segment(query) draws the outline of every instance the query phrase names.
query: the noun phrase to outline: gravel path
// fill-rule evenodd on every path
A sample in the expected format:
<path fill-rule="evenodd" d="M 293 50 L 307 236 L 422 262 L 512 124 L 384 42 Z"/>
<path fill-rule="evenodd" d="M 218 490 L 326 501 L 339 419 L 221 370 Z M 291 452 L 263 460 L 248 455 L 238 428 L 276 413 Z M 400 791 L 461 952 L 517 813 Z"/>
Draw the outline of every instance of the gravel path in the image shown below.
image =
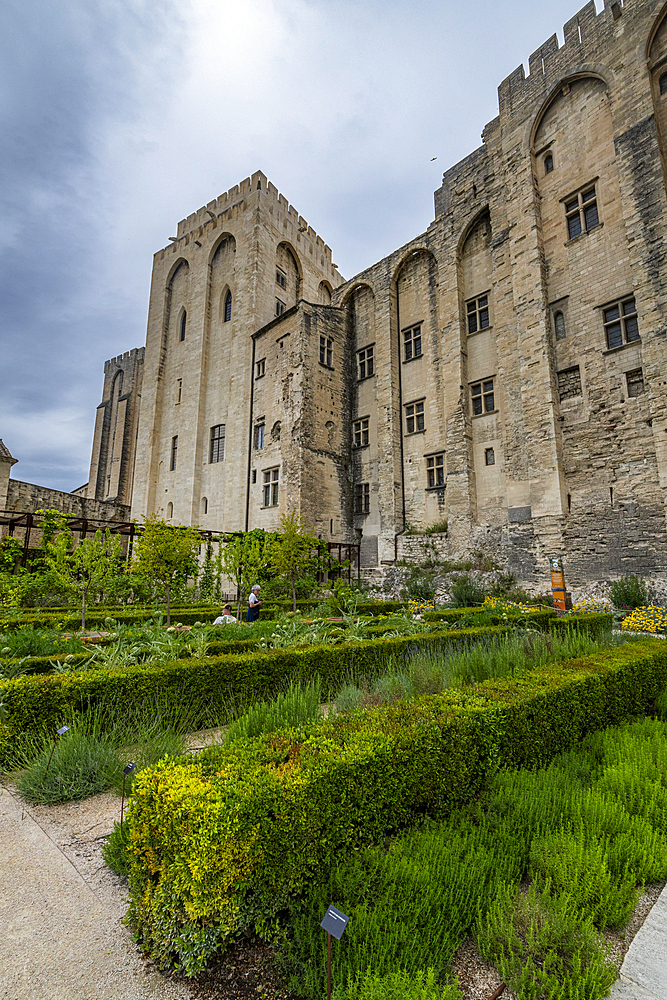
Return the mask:
<path fill-rule="evenodd" d="M 114 795 L 100 795 L 79 804 L 71 803 L 60 806 L 27 806 L 9 790 L 0 786 L 0 923 L 4 931 L 0 947 L 0 999 L 5 1000 L 152 1000 L 191 1000 L 187 986 L 167 979 L 140 955 L 122 921 L 126 908 L 125 886 L 100 859 L 98 837 L 110 831 L 119 811 L 120 799 Z"/>

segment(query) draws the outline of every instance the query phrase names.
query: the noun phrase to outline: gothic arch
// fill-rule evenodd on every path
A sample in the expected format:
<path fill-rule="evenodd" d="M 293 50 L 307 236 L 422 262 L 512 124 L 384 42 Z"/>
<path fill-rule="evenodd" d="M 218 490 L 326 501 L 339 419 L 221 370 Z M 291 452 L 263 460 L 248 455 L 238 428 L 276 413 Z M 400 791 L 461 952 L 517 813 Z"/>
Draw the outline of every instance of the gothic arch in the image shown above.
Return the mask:
<path fill-rule="evenodd" d="M 665 3 L 661 9 L 654 22 L 647 40 L 645 54 L 647 60 L 650 64 L 651 58 L 651 50 L 657 34 L 667 14 L 667 3 Z"/>
<path fill-rule="evenodd" d="M 178 271 L 183 267 L 188 273 L 190 269 L 189 261 L 182 256 L 175 261 L 170 269 L 167 278 L 166 285 L 167 289 L 171 287 Z"/>
<path fill-rule="evenodd" d="M 298 303 L 303 296 L 303 271 L 300 259 L 295 249 L 289 241 L 281 241 L 276 248 L 276 272 L 280 271 L 284 274 L 285 282 L 277 286 L 277 298 L 285 302 L 286 307 L 290 308 Z"/>
<path fill-rule="evenodd" d="M 235 254 L 236 250 L 236 239 L 232 233 L 228 231 L 224 231 L 218 238 L 213 245 L 210 252 L 208 262 L 211 267 L 223 244 L 228 244 L 228 249 Z"/>
<path fill-rule="evenodd" d="M 460 264 L 462 258 L 466 242 L 473 231 L 483 219 L 485 217 L 489 217 L 490 224 L 490 208 L 488 202 L 472 217 L 463 229 L 460 235 L 457 246 L 457 260 Z"/>
<path fill-rule="evenodd" d="M 533 150 L 537 133 L 544 117 L 551 106 L 561 95 L 564 87 L 568 87 L 575 82 L 587 79 L 594 79 L 603 83 L 605 87 L 609 90 L 609 82 L 599 69 L 582 69 L 582 70 L 560 79 L 551 89 L 536 115 L 530 131 L 529 146 Z"/>
<path fill-rule="evenodd" d="M 331 305 L 333 289 L 329 282 L 325 280 L 320 282 L 318 290 L 318 303 L 324 305 Z"/>
<path fill-rule="evenodd" d="M 414 247 L 407 251 L 399 260 L 394 270 L 392 281 L 395 284 L 398 280 L 407 263 L 418 256 L 424 254 L 429 256 L 437 264 L 436 259 L 432 251 L 426 247 L 421 246 Z"/>
<path fill-rule="evenodd" d="M 340 301 L 339 305 L 341 308 L 347 305 L 351 297 L 362 288 L 368 289 L 375 299 L 375 291 L 371 284 L 365 281 L 364 282 L 360 282 L 349 288 L 344 294 Z"/>

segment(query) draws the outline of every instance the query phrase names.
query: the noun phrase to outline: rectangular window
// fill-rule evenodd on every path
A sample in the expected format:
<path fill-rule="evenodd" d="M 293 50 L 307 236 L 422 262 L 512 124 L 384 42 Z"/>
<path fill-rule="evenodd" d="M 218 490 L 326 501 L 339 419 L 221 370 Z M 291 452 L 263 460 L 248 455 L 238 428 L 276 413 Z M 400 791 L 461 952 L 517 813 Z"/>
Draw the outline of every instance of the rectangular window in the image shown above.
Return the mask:
<path fill-rule="evenodd" d="M 490 447 L 485 449 L 485 465 L 490 466 L 495 465 L 495 455 L 494 448 Z"/>
<path fill-rule="evenodd" d="M 444 471 L 444 453 L 442 454 L 427 457 L 427 480 L 429 489 L 434 488 L 445 486 Z"/>
<path fill-rule="evenodd" d="M 287 282 L 287 278 L 285 272 L 278 268 L 276 270 L 276 283 L 283 288 L 286 288 Z"/>
<path fill-rule="evenodd" d="M 360 483 L 355 485 L 355 514 L 364 514 L 370 512 L 370 483 Z"/>
<path fill-rule="evenodd" d="M 608 348 L 612 349 L 640 339 L 638 327 L 636 303 L 634 297 L 631 297 L 603 310 L 605 331 Z"/>
<path fill-rule="evenodd" d="M 408 434 L 424 431 L 424 402 L 420 401 L 406 405 L 406 428 Z"/>
<path fill-rule="evenodd" d="M 210 436 L 210 464 L 224 461 L 225 439 L 225 425 L 222 424 L 211 427 Z"/>
<path fill-rule="evenodd" d="M 264 447 L 265 431 L 265 424 L 261 423 L 256 425 L 254 429 L 254 445 L 255 449 L 261 449 Z"/>
<path fill-rule="evenodd" d="M 374 371 L 374 346 L 370 346 L 357 352 L 358 372 L 358 379 L 361 380 L 372 376 Z"/>
<path fill-rule="evenodd" d="M 468 335 L 478 331 L 489 327 L 489 318 L 488 295 L 484 295 L 466 302 L 467 318 L 467 323 Z"/>
<path fill-rule="evenodd" d="M 279 469 L 275 468 L 263 472 L 263 507 L 278 506 Z"/>
<path fill-rule="evenodd" d="M 178 436 L 173 436 L 171 446 L 170 467 L 170 471 L 174 471 L 176 467 L 177 457 L 178 440 Z"/>
<path fill-rule="evenodd" d="M 262 378 L 265 374 L 265 363 L 266 359 L 262 359 L 256 362 L 256 378 Z"/>
<path fill-rule="evenodd" d="M 332 358 L 333 340 L 321 335 L 320 337 L 319 358 L 320 362 L 328 367 L 332 367 Z"/>
<path fill-rule="evenodd" d="M 489 379 L 481 382 L 475 383 L 471 385 L 472 410 L 474 415 L 478 415 L 485 413 L 493 412 L 495 408 L 494 389 L 493 379 Z"/>
<path fill-rule="evenodd" d="M 565 399 L 582 395 L 582 390 L 579 366 L 575 366 L 568 369 L 558 372 L 557 376 L 559 396 L 561 401 Z"/>
<path fill-rule="evenodd" d="M 405 356 L 404 354 L 405 362 L 422 355 L 421 324 L 418 325 L 407 329 L 402 330 Z"/>
<path fill-rule="evenodd" d="M 180 405 L 182 398 L 182 379 L 177 379 L 176 392 L 176 403 Z"/>
<path fill-rule="evenodd" d="M 627 393 L 628 397 L 636 397 L 644 392 L 644 384 L 642 367 L 626 373 Z"/>
<path fill-rule="evenodd" d="M 565 208 L 568 231 L 568 239 L 572 239 L 578 236 L 583 232 L 587 232 L 599 225 L 599 220 L 595 184 L 584 191 L 573 196 L 571 200 L 565 203 Z"/>
<path fill-rule="evenodd" d="M 286 305 L 281 299 L 276 299 L 276 316 L 280 316 L 284 314 L 286 310 Z"/>
<path fill-rule="evenodd" d="M 369 418 L 363 418 L 353 423 L 354 447 L 362 447 L 369 444 Z"/>

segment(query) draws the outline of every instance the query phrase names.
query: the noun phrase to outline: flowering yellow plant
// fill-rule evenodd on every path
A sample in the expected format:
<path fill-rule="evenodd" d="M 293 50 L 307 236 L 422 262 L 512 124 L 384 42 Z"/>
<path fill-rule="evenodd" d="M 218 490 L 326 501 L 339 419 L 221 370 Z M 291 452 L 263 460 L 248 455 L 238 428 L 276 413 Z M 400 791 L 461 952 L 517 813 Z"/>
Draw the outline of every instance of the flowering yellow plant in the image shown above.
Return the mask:
<path fill-rule="evenodd" d="M 650 605 L 634 609 L 623 621 L 621 625 L 621 629 L 644 632 L 662 632 L 667 631 L 667 608 Z"/>

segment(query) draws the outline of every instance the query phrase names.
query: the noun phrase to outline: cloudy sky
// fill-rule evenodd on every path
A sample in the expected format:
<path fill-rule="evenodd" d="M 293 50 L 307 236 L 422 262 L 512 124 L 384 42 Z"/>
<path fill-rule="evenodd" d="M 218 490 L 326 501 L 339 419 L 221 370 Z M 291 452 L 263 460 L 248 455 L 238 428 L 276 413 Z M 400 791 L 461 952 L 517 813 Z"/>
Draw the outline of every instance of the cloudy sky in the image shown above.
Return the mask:
<path fill-rule="evenodd" d="M 177 221 L 260 168 L 330 246 L 343 276 L 350 277 L 424 230 L 433 218 L 433 196 L 444 170 L 478 146 L 483 125 L 497 114 L 497 84 L 546 39 L 577 11 L 577 0 L 509 0 L 503 5 L 480 0 L 189 0 L 4 0 L 0 14 L 0 126 L 2 130 L 0 246 L 0 436 L 18 461 L 13 477 L 68 491 L 87 481 L 95 411 L 101 397 L 104 360 L 144 342 L 152 256 L 175 233 Z"/>

